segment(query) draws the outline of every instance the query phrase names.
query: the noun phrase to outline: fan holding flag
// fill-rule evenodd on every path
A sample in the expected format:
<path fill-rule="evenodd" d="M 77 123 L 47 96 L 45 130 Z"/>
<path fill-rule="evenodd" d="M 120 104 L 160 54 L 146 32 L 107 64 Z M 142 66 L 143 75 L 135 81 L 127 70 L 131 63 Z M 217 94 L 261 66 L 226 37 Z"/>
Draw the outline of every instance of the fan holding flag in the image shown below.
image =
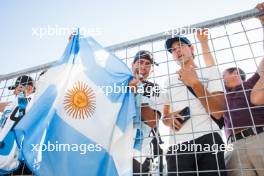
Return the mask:
<path fill-rule="evenodd" d="M 32 94 L 34 91 L 34 82 L 31 77 L 26 75 L 22 75 L 17 78 L 14 85 L 8 87 L 9 90 L 14 90 L 14 94 L 15 98 L 12 102 L 6 104 L 6 106 L 1 117 L 0 130 L 0 174 L 4 174 L 12 172 L 18 168 L 23 167 L 24 173 L 29 174 L 30 172 L 25 166 L 25 169 L 22 161 L 22 163 L 18 160 L 19 154 L 13 130 L 14 128 L 22 118 L 30 107 L 28 105 L 32 98 Z"/>
<path fill-rule="evenodd" d="M 16 127 L 15 132 L 20 149 L 27 165 L 36 175 L 127 175 L 132 175 L 132 168 L 133 140 L 135 135 L 133 129 L 133 120 L 136 115 L 134 94 L 130 92 L 110 93 L 101 87 L 126 86 L 133 77 L 128 67 L 119 59 L 107 51 L 94 40 L 90 37 L 86 38 L 80 37 L 78 33 L 72 37 L 61 59 L 57 61 L 55 65 L 45 73 L 39 82 L 35 97 L 35 101 L 31 109 Z M 85 152 L 79 152 L 84 149 L 88 150 Z"/>

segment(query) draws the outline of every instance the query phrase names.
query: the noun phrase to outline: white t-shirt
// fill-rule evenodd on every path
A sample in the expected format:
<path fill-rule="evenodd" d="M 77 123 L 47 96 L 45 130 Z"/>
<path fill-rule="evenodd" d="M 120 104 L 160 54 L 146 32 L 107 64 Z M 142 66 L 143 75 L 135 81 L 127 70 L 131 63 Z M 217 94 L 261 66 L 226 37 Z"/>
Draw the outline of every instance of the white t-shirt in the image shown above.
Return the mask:
<path fill-rule="evenodd" d="M 199 99 L 194 96 L 182 82 L 182 81 L 178 80 L 179 76 L 180 75 L 176 74 L 168 79 L 165 83 L 165 94 L 163 94 L 164 98 L 165 104 L 170 105 L 171 112 L 178 111 L 188 106 L 190 108 L 190 112 L 191 118 L 184 123 L 182 127 L 179 131 L 170 130 L 170 137 L 169 141 L 170 145 L 177 144 L 195 139 L 209 133 L 216 131 L 221 135 L 220 130 L 217 124 L 212 120 L 210 116 L 200 102 Z M 220 74 L 216 66 L 211 66 L 213 67 L 209 67 L 198 69 L 196 69 L 196 72 L 200 81 L 201 81 L 204 87 L 210 92 L 223 91 L 223 86 Z"/>

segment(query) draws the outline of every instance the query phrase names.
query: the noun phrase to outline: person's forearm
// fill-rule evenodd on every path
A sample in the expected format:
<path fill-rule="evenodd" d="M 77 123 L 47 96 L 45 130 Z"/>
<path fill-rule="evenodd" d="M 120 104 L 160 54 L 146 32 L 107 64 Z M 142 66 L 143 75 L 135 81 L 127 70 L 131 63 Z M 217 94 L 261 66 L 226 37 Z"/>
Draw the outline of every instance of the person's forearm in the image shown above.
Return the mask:
<path fill-rule="evenodd" d="M 261 76 L 260 78 L 253 88 L 250 95 L 250 100 L 252 104 L 257 105 L 263 105 L 264 103 L 264 76 Z"/>
<path fill-rule="evenodd" d="M 170 105 L 164 105 L 163 108 L 163 117 L 162 122 L 163 120 L 164 125 L 168 126 L 168 121 L 167 123 L 166 117 L 170 112 Z"/>
<path fill-rule="evenodd" d="M 210 93 L 207 89 L 205 89 L 200 81 L 197 81 L 191 86 L 195 93 L 199 99 L 201 103 L 208 113 L 210 112 L 214 117 L 218 119 L 222 118 L 224 110 L 224 101 L 223 94 L 217 93 L 219 94 L 214 94 Z"/>
<path fill-rule="evenodd" d="M 141 108 L 141 116 L 143 120 L 146 124 L 152 128 L 155 128 L 157 124 L 159 119 L 160 119 L 160 115 L 158 113 L 148 106 L 144 106 L 142 107 Z"/>
<path fill-rule="evenodd" d="M 257 71 L 260 76 L 263 76 L 264 74 L 264 57 L 259 64 L 258 67 Z"/>
<path fill-rule="evenodd" d="M 10 102 L 0 102 L 0 112 L 3 112 L 5 108 Z"/>
<path fill-rule="evenodd" d="M 208 46 L 208 41 L 203 41 L 205 42 L 201 42 L 201 46 L 203 55 L 204 61 L 207 67 L 215 65 L 215 62 L 213 57 L 210 51 L 209 44 Z"/>

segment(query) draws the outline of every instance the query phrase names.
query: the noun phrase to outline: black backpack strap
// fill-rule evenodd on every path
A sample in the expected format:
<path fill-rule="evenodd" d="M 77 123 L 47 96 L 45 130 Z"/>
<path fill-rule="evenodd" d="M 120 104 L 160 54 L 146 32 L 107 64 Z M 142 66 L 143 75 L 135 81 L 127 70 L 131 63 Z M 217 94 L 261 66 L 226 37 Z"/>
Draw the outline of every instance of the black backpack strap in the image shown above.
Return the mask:
<path fill-rule="evenodd" d="M 221 130 L 224 126 L 224 118 L 218 119 L 217 120 L 214 116 L 210 115 L 212 119 L 213 121 L 214 119 L 214 121 L 219 127 Z M 199 97 L 195 94 L 195 93 L 193 89 L 189 86 L 186 86 L 191 93 L 197 98 Z"/>
<path fill-rule="evenodd" d="M 160 145 L 164 143 L 161 139 L 161 137 L 159 132 L 156 127 L 151 130 L 151 134 L 152 133 L 154 137 L 151 142 L 153 147 L 152 150 L 153 150 L 154 158 L 160 157 L 159 158 L 159 172 L 162 173 L 163 173 L 163 150 Z"/>
<path fill-rule="evenodd" d="M 153 128 L 151 131 L 151 132 L 153 136 L 153 138 L 151 142 L 153 146 L 153 152 L 155 157 L 159 155 L 158 154 L 162 153 L 163 150 L 161 149 L 160 144 L 163 144 L 164 143 L 161 139 L 160 135 L 156 128 Z"/>

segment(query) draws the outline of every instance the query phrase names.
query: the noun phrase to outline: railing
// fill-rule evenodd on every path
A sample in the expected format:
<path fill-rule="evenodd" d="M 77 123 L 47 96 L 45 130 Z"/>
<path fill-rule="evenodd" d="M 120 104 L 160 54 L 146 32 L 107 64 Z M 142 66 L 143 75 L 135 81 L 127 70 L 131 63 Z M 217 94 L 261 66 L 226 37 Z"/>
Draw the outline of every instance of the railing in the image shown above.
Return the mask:
<path fill-rule="evenodd" d="M 246 74 L 251 75 L 255 72 L 259 61 L 263 56 L 263 41 L 258 34 L 263 35 L 262 26 L 254 18 L 264 14 L 255 9 L 250 10 L 223 17 L 171 30 L 162 32 L 133 40 L 109 46 L 105 48 L 120 57 L 129 67 L 132 62 L 134 54 L 140 49 L 145 49 L 152 52 L 156 61 L 160 64 L 159 69 L 155 66 L 151 75 L 150 76 L 150 80 L 163 85 L 164 80 L 171 76 L 175 75 L 175 68 L 179 67 L 175 63 L 170 54 L 165 50 L 164 45 L 166 39 L 178 34 L 184 34 L 190 38 L 193 45 L 196 49 L 195 56 L 199 58 L 195 60 L 200 68 L 206 67 L 201 58 L 204 53 L 202 53 L 200 44 L 195 36 L 195 32 L 199 29 L 209 28 L 212 32 L 215 30 L 220 29 L 224 31 L 222 35 L 210 33 L 209 42 L 212 54 L 215 58 L 218 71 L 221 72 L 226 68 L 232 66 L 245 68 Z M 21 75 L 30 75 L 37 81 L 38 81 L 40 73 L 51 68 L 56 61 L 19 71 L 3 75 L 0 75 L 0 101 L 9 101 L 12 97 L 12 93 L 6 88 L 10 85 L 14 83 L 15 78 Z M 161 122 L 158 126 L 161 135 L 165 142 L 162 147 L 166 150 L 169 144 L 165 138 L 172 136 L 166 133 L 167 126 L 166 128 Z M 161 174 L 158 166 L 150 172 L 157 175 Z M 227 31 L 230 27 L 234 30 L 231 34 Z M 165 156 L 165 152 L 157 154 L 164 157 Z M 160 108 L 161 104 L 156 103 L 157 109 Z M 193 116 L 199 116 L 205 114 L 193 114 Z M 187 99 L 189 103 L 195 99 L 190 99 Z M 177 101 L 172 101 L 171 99 L 170 103 L 177 103 Z M 156 163 L 162 163 L 159 158 Z M 239 169 L 244 172 L 244 167 Z M 170 84 L 172 87 L 177 85 Z M 164 173 L 166 174 L 166 170 L 164 169 Z M 195 135 L 195 132 L 190 133 Z M 247 108 L 250 109 L 249 105 Z M 252 113 L 251 118 L 253 119 Z"/>
<path fill-rule="evenodd" d="M 238 21 L 240 21 L 259 16 L 263 14 L 264 14 L 264 13 L 259 11 L 256 9 L 246 11 L 227 16 L 195 24 L 188 26 L 182 27 L 177 29 L 166 31 L 156 34 L 151 35 L 137 39 L 117 44 L 116 44 L 106 47 L 109 51 L 114 52 L 118 51 L 119 50 L 125 50 L 133 47 L 142 45 L 147 43 L 166 39 L 167 38 L 171 37 L 172 34 L 183 33 L 189 34 L 190 30 L 187 29 L 206 28 L 211 28 L 215 27 L 232 23 Z M 0 81 L 9 79 L 14 78 L 18 76 L 23 74 L 27 74 L 42 71 L 40 70 L 45 70 L 50 68 L 55 61 L 49 63 L 30 68 L 15 72 L 3 75 L 0 75 Z"/>

